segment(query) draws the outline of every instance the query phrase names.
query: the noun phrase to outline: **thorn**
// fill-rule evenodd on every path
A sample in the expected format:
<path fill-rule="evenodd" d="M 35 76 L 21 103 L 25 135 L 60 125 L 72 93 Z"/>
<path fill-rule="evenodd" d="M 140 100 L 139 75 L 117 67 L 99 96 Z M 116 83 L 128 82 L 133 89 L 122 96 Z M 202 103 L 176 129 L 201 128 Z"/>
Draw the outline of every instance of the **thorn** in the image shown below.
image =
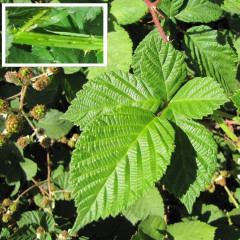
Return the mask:
<path fill-rule="evenodd" d="M 87 53 L 91 52 L 89 50 L 85 50 L 84 53 L 84 58 L 87 54 Z"/>
<path fill-rule="evenodd" d="M 153 23 L 154 22 L 153 18 L 151 21 L 147 22 L 148 23 Z"/>
<path fill-rule="evenodd" d="M 157 13 L 158 14 L 164 19 L 165 19 L 165 17 L 156 7 L 155 10 Z"/>
<path fill-rule="evenodd" d="M 158 5 L 158 3 L 162 0 L 157 0 L 151 4 L 155 5 L 154 6 Z"/>

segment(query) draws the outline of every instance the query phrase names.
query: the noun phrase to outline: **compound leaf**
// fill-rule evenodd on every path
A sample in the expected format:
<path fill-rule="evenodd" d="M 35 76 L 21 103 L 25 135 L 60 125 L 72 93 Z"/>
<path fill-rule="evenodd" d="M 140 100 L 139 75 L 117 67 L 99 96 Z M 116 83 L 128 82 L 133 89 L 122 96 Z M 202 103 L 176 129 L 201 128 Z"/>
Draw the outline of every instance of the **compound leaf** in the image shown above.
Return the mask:
<path fill-rule="evenodd" d="M 153 185 L 155 181 L 159 180 L 164 173 L 170 161 L 171 154 L 174 148 L 173 144 L 174 138 L 174 130 L 167 120 L 156 116 L 149 111 L 134 107 L 117 108 L 107 115 L 103 115 L 90 126 L 82 133 L 76 145 L 76 149 L 74 150 L 70 167 L 71 169 L 70 180 L 73 187 L 73 195 L 77 208 L 78 216 L 71 232 L 75 232 L 88 223 L 101 217 L 105 218 L 110 215 L 116 215 L 125 208 L 132 204 L 140 197 L 147 193 Z"/>
<path fill-rule="evenodd" d="M 210 27 L 201 25 L 202 26 L 198 26 L 190 28 L 185 35 L 185 45 L 186 53 L 193 63 L 197 74 L 200 76 L 210 76 L 216 79 L 223 87 L 226 92 L 230 93 L 235 90 L 236 86 L 237 59 L 237 55 L 226 41 L 216 30 L 212 30 Z"/>
<path fill-rule="evenodd" d="M 137 106 L 150 111 L 155 112 L 158 108 L 160 104 L 160 99 L 157 94 L 153 92 L 147 83 L 131 74 L 118 71 L 117 72 L 105 73 L 99 76 L 85 84 L 80 92 L 78 92 L 77 97 L 73 101 L 67 112 L 65 113 L 64 118 L 73 121 L 76 125 L 80 125 L 82 129 L 83 128 L 101 114 L 103 114 L 117 107 L 124 106 Z"/>
<path fill-rule="evenodd" d="M 216 228 L 217 227 L 213 227 L 203 222 L 197 221 L 190 221 L 186 222 L 182 222 L 173 224 L 168 226 L 167 231 L 171 234 L 171 238 L 169 239 L 180 240 L 192 240 L 194 235 L 194 240 L 213 240 Z"/>
<path fill-rule="evenodd" d="M 222 10 L 218 5 L 213 3 L 208 0 L 187 0 L 187 4 L 183 10 L 181 11 L 175 16 L 178 20 L 186 22 L 196 22 L 207 23 L 209 22 L 218 20 L 221 16 L 222 14 Z"/>
<path fill-rule="evenodd" d="M 163 41 L 157 29 L 149 33 L 145 38 L 138 46 L 136 50 L 133 58 L 133 62 L 132 66 L 135 74 L 141 78 L 146 80 L 152 88 L 156 90 L 163 101 L 168 101 L 174 95 L 181 85 L 185 79 L 186 75 L 186 68 L 183 55 L 172 46 L 172 44 L 166 43 Z"/>
<path fill-rule="evenodd" d="M 165 180 L 167 189 L 183 202 L 189 212 L 191 212 L 193 204 L 201 191 L 205 189 L 205 186 L 209 184 L 216 167 L 217 155 L 217 146 L 210 132 L 205 127 L 198 123 L 188 119 L 173 111 L 170 119 L 176 124 L 175 127 L 176 136 L 175 138 L 176 148 L 171 161 L 171 165 L 168 167 Z"/>
<path fill-rule="evenodd" d="M 148 9 L 146 4 L 142 1 L 136 0 L 130 0 L 132 1 L 126 0 L 114 0 L 111 4 L 111 14 L 113 14 L 119 24 L 123 25 L 130 24 L 136 22 L 142 17 L 144 16 L 147 10 Z"/>
<path fill-rule="evenodd" d="M 224 93 L 220 85 L 212 78 L 208 77 L 202 78 L 198 77 L 186 83 L 177 93 L 173 98 L 168 106 L 172 110 L 181 114 L 188 118 L 200 119 L 204 116 L 210 114 L 221 105 L 228 101 L 228 99 Z"/>

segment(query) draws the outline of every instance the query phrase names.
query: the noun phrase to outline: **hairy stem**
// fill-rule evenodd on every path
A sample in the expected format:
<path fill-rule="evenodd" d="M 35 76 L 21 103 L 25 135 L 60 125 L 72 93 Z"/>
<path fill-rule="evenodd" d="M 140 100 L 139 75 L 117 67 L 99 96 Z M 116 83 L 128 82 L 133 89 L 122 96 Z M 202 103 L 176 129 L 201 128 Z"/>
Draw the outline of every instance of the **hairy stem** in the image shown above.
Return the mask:
<path fill-rule="evenodd" d="M 151 14 L 153 18 L 152 22 L 153 21 L 154 22 L 158 29 L 163 40 L 167 43 L 169 42 L 162 27 L 161 26 L 161 25 L 158 18 L 157 13 L 158 12 L 156 8 L 156 5 L 161 1 L 157 0 L 154 2 L 150 2 L 150 0 L 143 0 L 146 4 L 148 7 Z"/>

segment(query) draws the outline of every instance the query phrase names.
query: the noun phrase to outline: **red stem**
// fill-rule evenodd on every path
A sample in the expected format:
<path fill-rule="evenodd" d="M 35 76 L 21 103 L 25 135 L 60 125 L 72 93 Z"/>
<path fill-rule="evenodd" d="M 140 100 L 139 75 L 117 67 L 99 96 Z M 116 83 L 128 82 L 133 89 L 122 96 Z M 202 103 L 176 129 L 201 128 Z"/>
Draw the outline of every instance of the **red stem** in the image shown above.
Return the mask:
<path fill-rule="evenodd" d="M 163 40 L 167 43 L 168 43 L 168 40 L 162 28 L 157 15 L 156 5 L 161 1 L 159 0 L 154 1 L 156 2 L 151 2 L 148 0 L 143 0 L 146 4 L 148 7 L 151 14 L 153 18 L 153 21 L 157 27 Z"/>

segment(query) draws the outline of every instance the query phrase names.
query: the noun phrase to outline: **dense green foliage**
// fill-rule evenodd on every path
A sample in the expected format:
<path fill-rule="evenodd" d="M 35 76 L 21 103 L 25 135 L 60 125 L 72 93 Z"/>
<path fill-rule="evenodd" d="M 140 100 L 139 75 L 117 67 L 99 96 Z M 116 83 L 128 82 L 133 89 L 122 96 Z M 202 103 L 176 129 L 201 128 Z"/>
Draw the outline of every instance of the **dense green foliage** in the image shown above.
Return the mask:
<path fill-rule="evenodd" d="M 240 55 L 240 8 L 238 1 L 176 0 L 163 0 L 159 2 L 114 0 L 109 2 L 108 37 L 108 66 L 83 68 L 1 68 L 0 95 L 0 147 L 1 165 L 0 170 L 1 222 L 0 238 L 14 240 L 36 239 L 49 240 L 53 239 L 150 240 L 202 240 L 240 240 L 240 142 L 238 137 L 240 121 L 239 63 Z M 37 45 L 31 53 L 46 54 Z M 147 24 L 152 16 L 156 25 L 161 21 L 161 27 Z M 45 21 L 43 28 L 55 24 L 50 17 L 50 23 Z M 56 15 L 65 19 L 66 9 Z M 96 12 L 90 23 L 98 19 Z M 49 34 L 59 30 L 48 28 Z M 67 1 L 53 0 L 54 4 Z M 11 56 L 13 45 L 8 47 Z M 13 41 L 10 30 L 8 37 Z M 78 55 L 80 50 L 75 49 Z"/>

